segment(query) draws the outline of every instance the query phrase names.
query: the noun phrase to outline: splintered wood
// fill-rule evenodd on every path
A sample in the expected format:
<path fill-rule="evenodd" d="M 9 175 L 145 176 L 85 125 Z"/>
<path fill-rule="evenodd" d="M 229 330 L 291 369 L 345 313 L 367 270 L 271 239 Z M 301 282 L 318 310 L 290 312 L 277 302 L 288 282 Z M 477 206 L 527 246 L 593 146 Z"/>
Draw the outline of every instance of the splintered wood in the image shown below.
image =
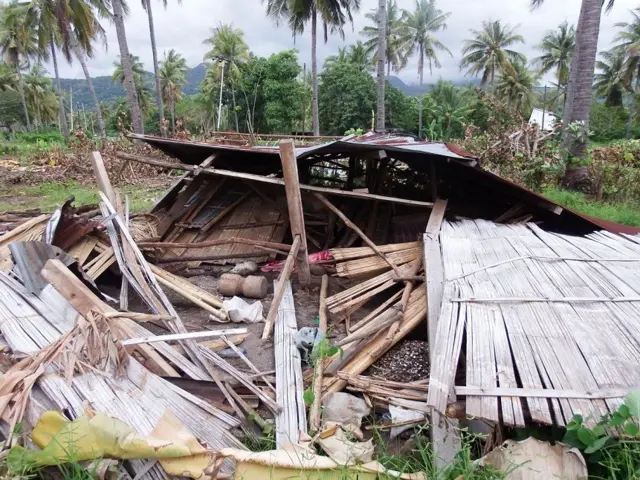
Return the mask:
<path fill-rule="evenodd" d="M 567 398 L 562 391 L 593 392 L 616 388 L 622 391 L 640 386 L 640 370 L 627 367 L 640 357 L 640 321 L 638 297 L 640 293 L 640 243 L 634 236 L 628 239 L 602 231 L 578 238 L 546 232 L 534 225 L 500 225 L 482 220 L 445 223 L 441 235 L 445 277 L 444 296 L 434 346 L 434 361 L 431 372 L 428 404 L 444 413 L 448 396 L 452 388 L 464 336 L 466 340 L 466 386 L 488 389 L 505 388 L 505 395 L 466 395 L 466 414 L 511 425 L 524 425 L 524 401 L 533 421 L 564 426 L 576 414 L 581 414 L 587 422 L 595 422 L 604 414 L 615 411 L 623 398 Z M 538 391 L 549 388 L 549 397 L 525 396 L 527 390 Z M 507 394 L 516 387 L 524 393 L 515 397 Z M 474 298 L 483 298 L 483 303 L 473 302 Z"/>

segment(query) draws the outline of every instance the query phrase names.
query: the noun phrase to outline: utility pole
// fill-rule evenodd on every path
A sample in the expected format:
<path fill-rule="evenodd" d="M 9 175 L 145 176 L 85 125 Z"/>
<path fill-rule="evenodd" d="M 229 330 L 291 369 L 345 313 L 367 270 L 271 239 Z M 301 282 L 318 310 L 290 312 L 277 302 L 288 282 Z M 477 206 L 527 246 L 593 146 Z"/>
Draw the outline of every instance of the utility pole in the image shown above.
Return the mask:
<path fill-rule="evenodd" d="M 70 89 L 70 103 L 69 101 L 70 107 L 70 128 L 73 133 L 74 130 L 74 122 L 73 103 L 73 91 L 71 86 Z"/>
<path fill-rule="evenodd" d="M 222 95 L 223 91 L 224 73 L 225 61 L 221 62 L 222 66 L 220 89 L 219 101 L 218 112 L 217 126 L 216 131 L 220 131 L 221 118 L 222 110 Z"/>
<path fill-rule="evenodd" d="M 544 90 L 543 101 L 543 105 L 542 120 L 541 131 L 545 131 L 545 114 L 546 110 L 547 90 L 547 86 L 545 83 Z"/>

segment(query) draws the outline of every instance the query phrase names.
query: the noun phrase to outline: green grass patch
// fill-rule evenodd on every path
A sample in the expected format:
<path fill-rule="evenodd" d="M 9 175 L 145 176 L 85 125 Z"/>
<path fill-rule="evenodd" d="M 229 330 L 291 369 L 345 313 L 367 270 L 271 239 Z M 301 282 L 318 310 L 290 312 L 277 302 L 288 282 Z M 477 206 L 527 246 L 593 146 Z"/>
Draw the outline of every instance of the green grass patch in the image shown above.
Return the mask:
<path fill-rule="evenodd" d="M 555 202 L 577 211 L 594 217 L 632 226 L 640 227 L 640 206 L 636 205 L 619 203 L 615 204 L 597 201 L 587 198 L 584 194 L 554 187 L 546 189 L 543 193 L 546 197 Z"/>
<path fill-rule="evenodd" d="M 75 205 L 97 204 L 99 200 L 98 190 L 96 186 L 84 186 L 71 180 L 63 183 L 46 182 L 36 186 L 14 187 L 4 188 L 0 200 L 0 212 L 9 211 L 18 211 L 30 209 L 38 209 L 44 212 L 51 212 L 61 205 L 71 196 L 75 196 Z M 136 212 L 144 210 L 149 207 L 159 198 L 165 189 L 153 189 L 143 186 L 133 186 L 129 185 L 120 188 L 123 199 L 127 196 L 129 197 L 131 211 Z"/>

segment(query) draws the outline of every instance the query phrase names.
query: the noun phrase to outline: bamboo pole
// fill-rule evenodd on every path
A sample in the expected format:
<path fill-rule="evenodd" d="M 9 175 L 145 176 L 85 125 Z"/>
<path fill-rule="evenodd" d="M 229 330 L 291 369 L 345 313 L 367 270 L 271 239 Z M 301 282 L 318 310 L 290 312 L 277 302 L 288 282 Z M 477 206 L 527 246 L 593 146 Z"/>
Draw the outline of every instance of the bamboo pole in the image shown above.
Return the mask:
<path fill-rule="evenodd" d="M 321 194 L 319 193 L 314 193 L 315 196 L 328 208 L 332 211 L 350 228 L 355 231 L 366 244 L 390 266 L 396 274 L 396 276 L 401 277 L 402 273 L 396 264 L 389 260 L 388 258 L 378 247 L 374 242 L 370 240 L 360 228 L 352 222 L 336 207 Z"/>
<path fill-rule="evenodd" d="M 257 246 L 288 252 L 292 246 L 280 243 L 235 237 L 218 239 L 200 242 L 186 243 L 156 242 L 138 242 L 137 244 L 139 248 L 161 249 L 182 248 L 186 249 L 195 248 L 202 248 L 235 243 Z"/>
<path fill-rule="evenodd" d="M 263 331 L 262 340 L 268 339 L 273 328 L 273 324 L 278 311 L 279 306 L 285 291 L 286 284 L 290 276 L 294 266 L 294 261 L 298 253 L 301 246 L 301 237 L 296 235 L 289 254 L 286 260 L 278 280 L 277 286 L 274 292 L 274 296 L 268 313 L 265 326 Z"/>
<path fill-rule="evenodd" d="M 293 140 L 282 140 L 280 143 L 280 155 L 282 166 L 291 232 L 293 237 L 299 236 L 300 240 L 300 246 L 298 254 L 298 279 L 304 285 L 310 284 L 310 269 L 308 261 L 308 251 L 305 226 L 304 217 L 297 164 Z"/>
<path fill-rule="evenodd" d="M 309 413 L 309 427 L 311 432 L 314 433 L 320 429 L 320 402 L 322 390 L 322 383 L 324 371 L 324 358 L 321 357 L 316 360 L 313 388 L 314 398 Z M 319 306 L 319 330 L 326 334 L 327 326 L 327 316 L 326 301 L 328 286 L 328 275 L 324 274 L 322 278 Z"/>

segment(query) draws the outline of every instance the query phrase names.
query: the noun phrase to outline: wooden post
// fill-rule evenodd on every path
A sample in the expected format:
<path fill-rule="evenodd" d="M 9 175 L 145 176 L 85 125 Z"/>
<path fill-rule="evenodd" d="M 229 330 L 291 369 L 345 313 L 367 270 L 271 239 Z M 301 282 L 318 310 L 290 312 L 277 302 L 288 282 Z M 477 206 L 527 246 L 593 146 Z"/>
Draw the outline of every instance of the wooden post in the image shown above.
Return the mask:
<path fill-rule="evenodd" d="M 308 253 L 303 210 L 297 164 L 293 140 L 282 140 L 280 143 L 280 155 L 282 166 L 289 216 L 290 227 L 293 237 L 300 236 L 300 246 L 298 254 L 298 278 L 302 285 L 308 285 L 310 281 L 310 270 L 308 262 Z"/>
<path fill-rule="evenodd" d="M 263 331 L 262 340 L 268 339 L 271 333 L 274 321 L 284 294 L 286 285 L 294 266 L 294 261 L 301 247 L 301 240 L 300 236 L 296 235 L 290 252 L 284 265 L 274 291 L 274 295 L 266 320 L 265 326 Z"/>
<path fill-rule="evenodd" d="M 91 155 L 91 159 L 99 190 L 103 192 L 108 198 L 112 205 L 115 205 L 115 194 L 108 175 L 102 158 L 100 152 L 94 150 Z"/>
<path fill-rule="evenodd" d="M 434 364 L 434 347 L 444 287 L 444 274 L 442 257 L 439 238 L 439 234 L 447 205 L 447 201 L 438 199 L 430 215 L 424 236 L 425 287 L 427 294 L 427 311 L 428 335 L 430 358 L 430 365 Z M 451 463 L 460 449 L 460 439 L 457 427 L 458 421 L 454 419 L 449 419 L 434 409 L 431 409 L 431 442 L 435 453 L 437 466 L 442 467 Z M 450 399 L 450 403 L 455 400 Z"/>
<path fill-rule="evenodd" d="M 324 364 L 324 358 L 321 357 L 317 359 L 315 367 L 313 386 L 314 399 L 309 411 L 309 427 L 311 432 L 314 433 L 320 429 L 320 402 L 322 394 L 322 388 Z M 328 275 L 324 274 L 322 278 L 319 307 L 319 330 L 326 335 L 327 325 L 327 319 L 326 300 L 328 285 Z"/>

